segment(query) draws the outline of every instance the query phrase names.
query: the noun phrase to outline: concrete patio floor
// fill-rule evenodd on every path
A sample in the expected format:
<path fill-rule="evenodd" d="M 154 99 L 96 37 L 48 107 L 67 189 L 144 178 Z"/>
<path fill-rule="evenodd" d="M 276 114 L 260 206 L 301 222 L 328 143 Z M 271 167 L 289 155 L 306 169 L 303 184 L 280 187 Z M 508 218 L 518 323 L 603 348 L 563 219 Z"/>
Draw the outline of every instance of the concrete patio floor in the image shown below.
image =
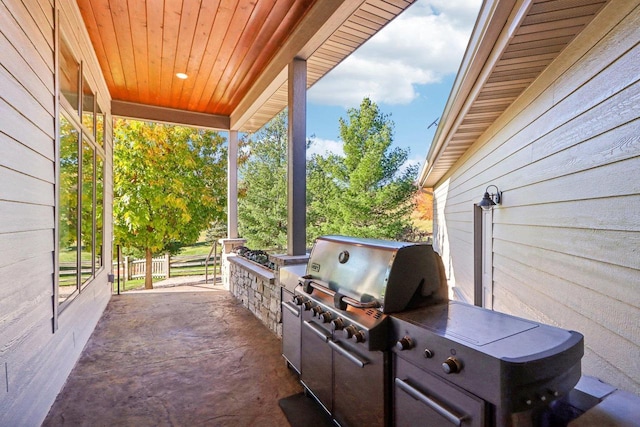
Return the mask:
<path fill-rule="evenodd" d="M 287 426 L 288 422 L 278 405 L 278 399 L 303 391 L 296 375 L 288 369 L 281 355 L 281 341 L 226 291 L 217 286 L 197 284 L 193 286 L 184 285 L 113 296 L 86 347 L 44 422 L 45 426 L 73 425 L 80 426 Z"/>

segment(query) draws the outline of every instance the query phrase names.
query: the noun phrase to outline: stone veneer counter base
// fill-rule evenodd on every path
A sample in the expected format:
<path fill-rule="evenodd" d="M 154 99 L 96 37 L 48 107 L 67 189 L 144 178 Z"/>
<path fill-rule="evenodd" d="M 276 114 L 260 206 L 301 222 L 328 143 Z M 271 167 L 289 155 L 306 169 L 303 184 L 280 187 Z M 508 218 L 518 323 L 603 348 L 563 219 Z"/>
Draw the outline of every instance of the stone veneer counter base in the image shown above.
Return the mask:
<path fill-rule="evenodd" d="M 229 291 L 264 324 L 280 338 L 282 334 L 281 313 L 280 307 L 281 297 L 280 287 L 276 282 L 275 273 L 271 270 L 238 256 L 229 255 L 228 260 L 229 264 Z"/>

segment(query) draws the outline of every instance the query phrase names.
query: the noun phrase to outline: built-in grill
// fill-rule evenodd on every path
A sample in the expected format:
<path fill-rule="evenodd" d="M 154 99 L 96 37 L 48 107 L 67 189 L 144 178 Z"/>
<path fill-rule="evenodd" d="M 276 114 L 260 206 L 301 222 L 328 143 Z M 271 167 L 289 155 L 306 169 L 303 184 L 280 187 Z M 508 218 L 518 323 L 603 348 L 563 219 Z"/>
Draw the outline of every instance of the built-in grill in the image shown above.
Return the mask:
<path fill-rule="evenodd" d="M 288 309 L 298 308 L 299 317 L 291 316 L 291 326 L 283 325 L 283 331 L 299 328 L 300 335 L 283 333 L 283 349 L 300 346 L 300 379 L 305 388 L 341 426 L 433 425 L 494 426 L 536 425 L 521 423 L 523 419 L 533 420 L 548 403 L 573 388 L 580 375 L 580 359 L 582 355 L 582 335 L 447 300 L 447 287 L 441 260 L 430 245 L 324 235 L 316 240 L 304 275 L 300 280 Z"/>
<path fill-rule="evenodd" d="M 295 291 L 295 303 L 302 307 L 301 356 L 301 381 L 339 424 L 354 426 L 359 425 L 378 426 L 389 425 L 391 418 L 391 397 L 387 386 L 389 379 L 390 354 L 388 350 L 391 331 L 388 314 L 446 299 L 446 286 L 437 257 L 430 245 L 331 236 L 316 239 L 308 264 L 305 278 Z"/>

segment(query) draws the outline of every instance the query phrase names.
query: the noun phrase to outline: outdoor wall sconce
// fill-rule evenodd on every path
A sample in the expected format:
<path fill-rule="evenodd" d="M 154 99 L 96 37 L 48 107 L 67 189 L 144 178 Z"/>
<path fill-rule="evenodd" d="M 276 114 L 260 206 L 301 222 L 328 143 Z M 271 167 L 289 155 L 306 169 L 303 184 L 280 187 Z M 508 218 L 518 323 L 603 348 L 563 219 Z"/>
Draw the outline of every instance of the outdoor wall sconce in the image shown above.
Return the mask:
<path fill-rule="evenodd" d="M 484 195 L 482 199 L 477 205 L 484 210 L 490 210 L 493 206 L 501 204 L 501 193 L 496 185 L 489 185 L 486 189 Z M 489 188 L 494 187 L 497 193 L 489 193 Z"/>

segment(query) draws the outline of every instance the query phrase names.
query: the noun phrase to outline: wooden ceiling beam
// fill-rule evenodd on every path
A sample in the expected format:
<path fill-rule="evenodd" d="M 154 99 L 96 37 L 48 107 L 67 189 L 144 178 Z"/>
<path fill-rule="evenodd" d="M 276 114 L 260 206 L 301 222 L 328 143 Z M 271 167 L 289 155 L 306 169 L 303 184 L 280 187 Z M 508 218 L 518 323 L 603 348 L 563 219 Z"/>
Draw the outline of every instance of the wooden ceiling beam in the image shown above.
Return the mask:
<path fill-rule="evenodd" d="M 117 100 L 111 100 L 111 112 L 113 116 L 131 119 L 165 123 L 178 125 L 191 126 L 219 130 L 230 130 L 230 118 L 226 116 L 202 113 L 178 109 L 154 106 L 146 104 L 142 104 Z"/>

